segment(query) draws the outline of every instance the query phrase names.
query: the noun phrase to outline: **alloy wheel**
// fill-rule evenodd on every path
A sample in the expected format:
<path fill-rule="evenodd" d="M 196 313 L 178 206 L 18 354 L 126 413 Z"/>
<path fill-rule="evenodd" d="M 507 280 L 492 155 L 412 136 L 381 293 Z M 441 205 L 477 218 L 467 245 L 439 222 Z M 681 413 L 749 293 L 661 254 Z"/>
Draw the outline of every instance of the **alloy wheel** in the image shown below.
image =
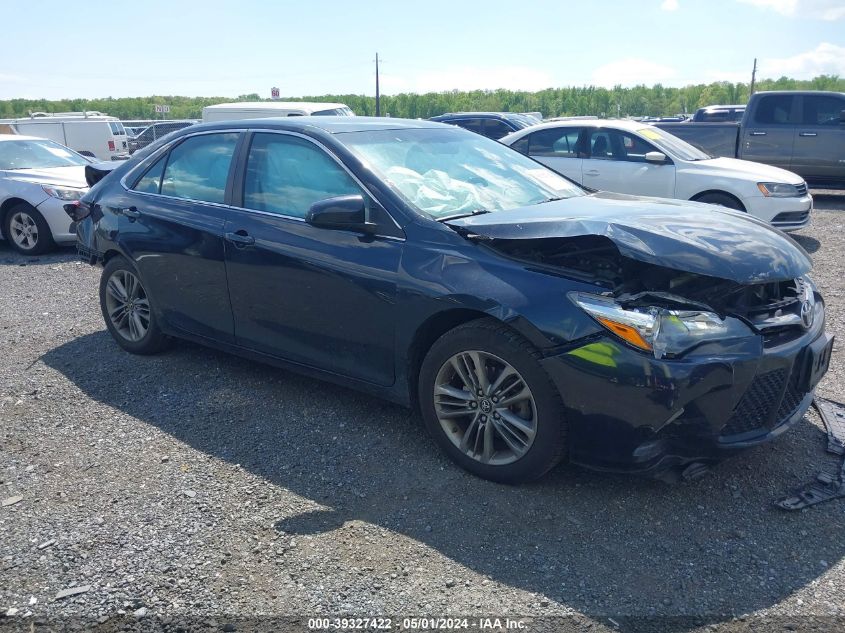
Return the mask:
<path fill-rule="evenodd" d="M 12 215 L 9 226 L 11 238 L 17 246 L 23 250 L 33 250 L 37 245 L 39 236 L 37 223 L 34 218 L 25 212 L 19 211 Z"/>
<path fill-rule="evenodd" d="M 115 330 L 128 341 L 137 342 L 144 338 L 150 326 L 150 311 L 149 302 L 143 287 L 137 276 L 127 270 L 117 269 L 108 280 L 105 293 L 107 314 Z"/>
<path fill-rule="evenodd" d="M 525 380 L 513 366 L 495 355 L 477 349 L 455 354 L 442 365 L 436 377 L 433 396 L 436 415 L 442 428 L 451 441 L 466 455 L 484 464 L 503 465 L 515 462 L 527 453 L 533 443 L 537 428 L 537 408 L 534 397 Z"/>

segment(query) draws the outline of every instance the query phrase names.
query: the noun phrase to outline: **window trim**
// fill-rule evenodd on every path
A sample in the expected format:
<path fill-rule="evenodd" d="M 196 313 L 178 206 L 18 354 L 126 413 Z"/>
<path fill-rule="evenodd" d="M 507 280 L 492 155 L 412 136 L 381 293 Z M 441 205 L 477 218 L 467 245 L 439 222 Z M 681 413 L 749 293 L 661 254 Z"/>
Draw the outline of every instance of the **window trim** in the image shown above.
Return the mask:
<path fill-rule="evenodd" d="M 845 100 L 829 94 L 817 94 L 819 95 L 802 94 L 800 97 L 800 109 L 798 119 L 797 127 L 832 129 L 836 129 L 842 124 L 832 125 L 825 125 L 817 122 L 815 123 L 804 123 L 805 109 L 806 100 L 813 98 L 828 98 L 839 102 L 840 106 L 838 113 L 845 109 Z"/>
<path fill-rule="evenodd" d="M 237 156 L 238 162 L 233 184 L 232 199 L 229 208 L 263 215 L 306 223 L 305 218 L 243 207 L 243 187 L 249 150 L 251 146 L 254 135 L 258 133 L 268 133 L 299 138 L 323 150 L 355 183 L 384 213 L 393 223 L 395 227 L 403 236 L 401 237 L 376 233 L 374 236 L 405 241 L 404 231 L 392 215 L 381 202 L 347 166 L 329 148 L 319 141 L 308 136 L 294 131 L 262 128 L 254 128 L 247 131 L 245 136 L 240 155 Z"/>
<path fill-rule="evenodd" d="M 370 190 L 336 155 L 331 149 L 316 139 L 296 131 L 264 128 L 233 128 L 221 130 L 219 129 L 198 131 L 180 137 L 159 148 L 122 177 L 119 182 L 125 190 L 136 195 L 149 196 L 171 200 L 192 202 L 306 223 L 306 219 L 247 208 L 236 204 L 235 189 L 240 188 L 240 197 L 238 201 L 242 203 L 242 191 L 248 150 L 252 136 L 256 133 L 269 133 L 297 137 L 309 142 L 321 149 L 344 170 L 371 200 L 380 207 L 384 213 L 391 221 L 401 237 L 387 234 L 375 233 L 374 237 L 401 241 L 405 241 L 405 231 L 385 206 Z M 239 132 L 240 136 L 232 158 L 233 170 L 231 166 L 224 203 L 205 202 L 175 197 L 159 193 L 139 192 L 132 188 L 161 157 L 189 138 L 202 135 Z M 165 165 L 165 170 L 169 159 L 167 155 Z M 132 182 L 132 186 L 127 185 L 128 180 Z"/>
<path fill-rule="evenodd" d="M 586 130 L 591 129 L 581 125 L 574 125 L 572 126 L 558 126 L 546 128 L 538 130 L 534 130 L 526 134 L 529 140 L 528 147 L 528 152 L 527 156 L 531 157 L 568 159 L 571 160 L 581 160 L 582 158 L 578 156 L 578 152 L 574 152 L 574 156 L 563 156 L 555 154 L 531 154 L 531 137 L 543 132 L 551 130 L 560 131 L 567 131 L 560 136 L 568 135 L 573 130 L 577 131 L 574 147 L 578 146 Z"/>

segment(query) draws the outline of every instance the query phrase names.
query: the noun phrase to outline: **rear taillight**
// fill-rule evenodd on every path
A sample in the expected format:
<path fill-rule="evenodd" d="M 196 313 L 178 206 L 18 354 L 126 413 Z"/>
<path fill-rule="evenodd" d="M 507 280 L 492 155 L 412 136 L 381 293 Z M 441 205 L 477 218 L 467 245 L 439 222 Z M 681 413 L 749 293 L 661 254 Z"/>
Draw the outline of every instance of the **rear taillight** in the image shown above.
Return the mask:
<path fill-rule="evenodd" d="M 87 217 L 90 213 L 90 209 L 89 205 L 78 200 L 73 202 L 63 205 L 65 211 L 74 222 L 78 222 Z"/>
<path fill-rule="evenodd" d="M 108 143 L 109 152 L 110 151 L 115 151 L 116 148 L 115 143 L 113 140 L 109 140 Z"/>

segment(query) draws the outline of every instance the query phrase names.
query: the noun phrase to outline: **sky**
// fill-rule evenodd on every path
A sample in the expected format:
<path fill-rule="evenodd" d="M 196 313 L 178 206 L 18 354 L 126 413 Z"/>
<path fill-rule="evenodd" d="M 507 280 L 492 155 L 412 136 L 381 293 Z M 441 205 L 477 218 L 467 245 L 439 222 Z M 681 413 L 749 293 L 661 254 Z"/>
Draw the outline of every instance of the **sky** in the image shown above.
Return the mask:
<path fill-rule="evenodd" d="M 656 84 L 675 86 L 716 81 L 749 81 L 754 57 L 758 58 L 758 78 L 810 78 L 824 73 L 845 76 L 845 0 L 521 0 L 427 0 L 423 2 L 368 0 L 272 1 L 161 1 L 89 3 L 30 0 L 3 19 L 3 53 L 0 57 L 0 98 L 86 98 L 167 95 L 234 97 L 252 92 L 268 98 L 274 85 L 287 97 L 329 94 L 375 94 L 375 53 L 379 53 L 382 94 L 477 89 L 539 90 L 547 87 Z"/>

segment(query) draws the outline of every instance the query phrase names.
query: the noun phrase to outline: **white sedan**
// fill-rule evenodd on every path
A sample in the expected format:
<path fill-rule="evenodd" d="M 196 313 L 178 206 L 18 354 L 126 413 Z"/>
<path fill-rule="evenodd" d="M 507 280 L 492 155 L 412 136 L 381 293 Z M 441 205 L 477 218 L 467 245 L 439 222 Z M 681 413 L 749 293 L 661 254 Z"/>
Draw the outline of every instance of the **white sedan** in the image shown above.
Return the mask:
<path fill-rule="evenodd" d="M 636 195 L 691 200 L 720 205 L 746 212 L 783 230 L 794 230 L 808 226 L 813 202 L 803 178 L 789 171 L 749 161 L 713 157 L 665 131 L 646 124 L 621 120 L 574 120 L 549 123 L 523 129 L 499 140 L 576 182 L 593 189 Z"/>
<path fill-rule="evenodd" d="M 25 136 L 0 134 L 0 233 L 15 250 L 27 255 L 35 255 L 48 251 L 58 243 L 75 243 L 76 235 L 72 221 L 64 210 L 63 205 L 82 197 L 88 188 L 85 176 L 85 167 L 91 161 L 52 140 Z"/>

